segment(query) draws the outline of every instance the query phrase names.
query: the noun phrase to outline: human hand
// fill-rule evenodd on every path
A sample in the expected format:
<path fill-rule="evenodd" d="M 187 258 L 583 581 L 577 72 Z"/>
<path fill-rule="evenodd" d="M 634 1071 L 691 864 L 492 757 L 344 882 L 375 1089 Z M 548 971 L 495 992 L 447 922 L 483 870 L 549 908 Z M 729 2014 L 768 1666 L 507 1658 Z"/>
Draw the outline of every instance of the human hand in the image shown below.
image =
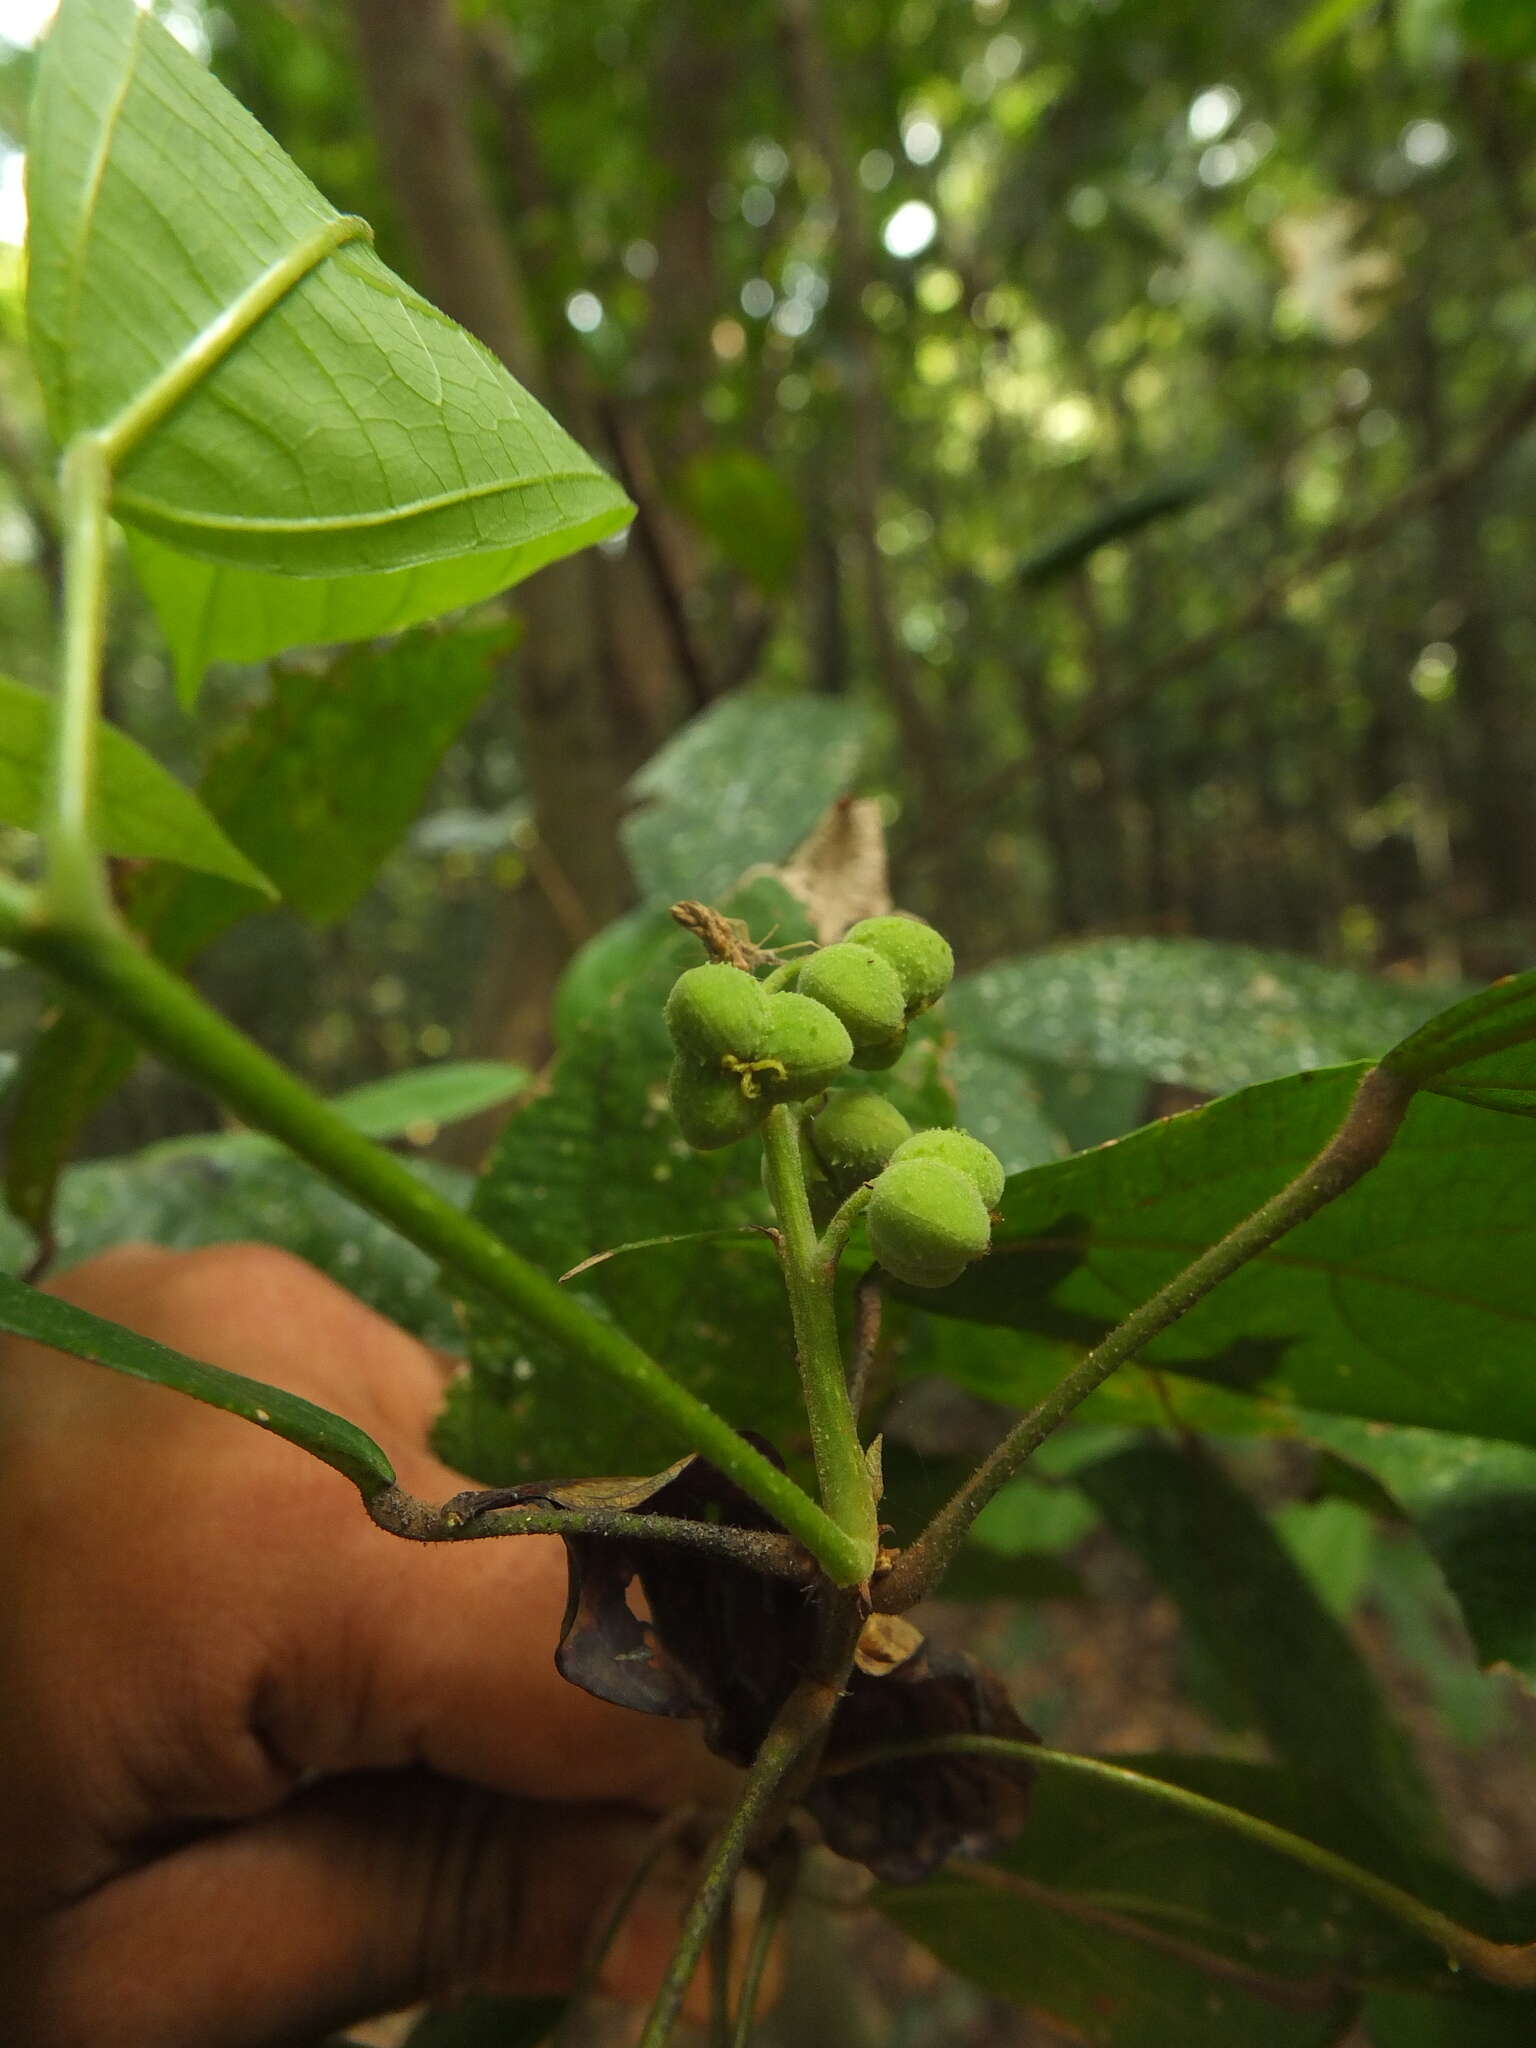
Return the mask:
<path fill-rule="evenodd" d="M 33 1344 L 16 1342 L 0 1357 L 0 1604 L 7 1671 L 0 1702 L 0 2009 L 28 2048 L 258 2048 L 456 1989 L 550 1992 L 568 1987 L 663 1806 L 719 1796 L 723 1774 L 690 1727 L 621 1712 L 567 1685 L 552 1664 L 566 1590 L 562 1546 L 552 1537 L 417 1546 L 377 1530 L 337 1473 L 238 1419 Z M 442 1381 L 433 1354 L 300 1261 L 264 1246 L 232 1246 L 188 1253 L 124 1246 L 61 1276 L 53 1291 L 177 1349 L 299 1392 L 353 1420 L 377 1438 L 414 1494 L 443 1501 L 466 1483 L 425 1448 Z M 606 1962 L 602 1988 L 634 1998 L 651 1990 L 671 1942 L 671 1902 L 640 1903 Z"/>

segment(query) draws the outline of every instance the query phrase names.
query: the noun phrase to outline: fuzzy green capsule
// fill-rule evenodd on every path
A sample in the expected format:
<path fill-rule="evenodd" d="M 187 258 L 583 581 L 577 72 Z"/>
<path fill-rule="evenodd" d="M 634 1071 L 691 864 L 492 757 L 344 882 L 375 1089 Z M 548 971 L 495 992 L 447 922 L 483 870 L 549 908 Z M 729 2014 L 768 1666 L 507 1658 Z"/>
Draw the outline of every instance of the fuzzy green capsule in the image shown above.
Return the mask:
<path fill-rule="evenodd" d="M 847 1195 L 880 1172 L 911 1133 L 909 1123 L 892 1102 L 871 1090 L 835 1091 L 809 1124 L 809 1139 L 813 1151 L 840 1194 Z"/>
<path fill-rule="evenodd" d="M 842 1021 L 856 1050 L 888 1043 L 904 1026 L 906 1012 L 903 988 L 894 966 L 871 947 L 844 942 L 824 948 L 805 960 L 796 983 L 799 992 L 826 1006 Z"/>
<path fill-rule="evenodd" d="M 902 1029 L 889 1039 L 856 1049 L 852 1062 L 853 1067 L 863 1071 L 884 1071 L 894 1066 L 906 1049 L 907 1039 L 906 1028 L 904 1024 Z"/>
<path fill-rule="evenodd" d="M 821 1092 L 847 1068 L 853 1053 L 852 1042 L 844 1025 L 829 1009 L 797 990 L 767 995 L 768 1023 L 757 1053 L 743 1082 L 750 1093 L 755 1088 L 767 1102 L 800 1100 Z"/>
<path fill-rule="evenodd" d="M 954 956 L 949 944 L 935 928 L 910 917 L 891 915 L 862 920 L 849 931 L 845 940 L 874 950 L 893 968 L 900 984 L 908 1018 L 929 1007 L 943 995 L 954 975 Z"/>
<path fill-rule="evenodd" d="M 669 1098 L 682 1135 L 690 1146 L 699 1151 L 719 1150 L 751 1134 L 762 1122 L 768 1105 L 760 1098 L 744 1095 L 738 1074 L 720 1072 L 680 1057 L 674 1061 L 669 1080 Z"/>
<path fill-rule="evenodd" d="M 893 1162 L 917 1158 L 936 1159 L 960 1172 L 973 1182 L 986 1209 L 993 1210 L 1001 1199 L 1005 1184 L 1005 1174 L 1001 1161 L 987 1146 L 964 1131 L 952 1128 L 935 1128 L 916 1133 L 904 1141 L 893 1154 Z"/>
<path fill-rule="evenodd" d="M 673 986 L 666 1003 L 666 1023 L 676 1049 L 682 1057 L 713 1066 L 729 1055 L 745 1061 L 755 1057 L 767 1026 L 769 998 L 749 972 L 719 961 L 686 970 Z"/>
<path fill-rule="evenodd" d="M 919 1287 L 944 1287 L 957 1280 L 968 1264 L 985 1253 L 990 1243 L 990 1219 L 973 1181 L 940 1160 L 917 1158 L 891 1163 L 877 1179 L 866 1216 L 871 1247 L 880 1264 L 896 1279 Z"/>

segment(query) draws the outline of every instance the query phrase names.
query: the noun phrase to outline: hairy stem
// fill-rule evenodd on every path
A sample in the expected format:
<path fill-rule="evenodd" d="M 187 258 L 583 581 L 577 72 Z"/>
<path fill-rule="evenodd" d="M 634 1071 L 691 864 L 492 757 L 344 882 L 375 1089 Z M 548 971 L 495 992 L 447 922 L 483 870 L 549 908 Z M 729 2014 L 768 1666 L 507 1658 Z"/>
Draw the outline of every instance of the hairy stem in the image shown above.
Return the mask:
<path fill-rule="evenodd" d="M 1056 1428 L 1115 1371 L 1234 1272 L 1351 1187 L 1384 1156 L 1399 1131 L 1414 1085 L 1380 1067 L 1367 1072 L 1338 1130 L 1317 1157 L 1284 1188 L 1187 1267 L 1082 1359 L 1053 1392 L 1023 1419 L 962 1486 L 874 1589 L 876 1605 L 884 1611 L 903 1612 L 933 1589 L 959 1549 L 975 1517 Z"/>
<path fill-rule="evenodd" d="M 844 1251 L 853 1226 L 868 1207 L 873 1195 L 873 1185 L 865 1184 L 855 1190 L 842 1204 L 830 1220 L 822 1235 L 818 1249 L 821 1263 L 834 1273 Z"/>
<path fill-rule="evenodd" d="M 136 1035 L 171 1064 L 202 1082 L 244 1120 L 277 1138 L 339 1188 L 441 1262 L 456 1280 L 488 1295 L 675 1429 L 682 1440 L 706 1455 L 814 1554 L 836 1584 L 854 1585 L 869 1573 L 870 1553 L 716 1413 L 681 1386 L 623 1333 L 595 1317 L 486 1229 L 418 1180 L 397 1157 L 354 1131 L 296 1078 L 202 1001 L 195 991 L 116 930 L 73 930 L 12 917 L 0 896 L 0 940 L 47 970 Z"/>
<path fill-rule="evenodd" d="M 824 1256 L 811 1215 L 801 1160 L 798 1115 L 788 1105 L 774 1106 L 763 1127 L 769 1189 L 780 1227 L 780 1254 L 791 1310 L 799 1370 L 823 1503 L 828 1514 L 858 1547 L 868 1570 L 873 1568 L 876 1545 L 875 1511 L 871 1486 L 849 1399 L 837 1328 L 833 1287 L 835 1266 Z"/>
<path fill-rule="evenodd" d="M 1136 1791 L 1197 1818 L 1241 1835 L 1362 1896 L 1487 1981 L 1512 1989 L 1536 1989 L 1536 1943 L 1501 1944 L 1476 1933 L 1397 1885 L 1315 1843 L 1242 1810 L 1106 1760 L 1058 1751 L 1000 1737 L 958 1735 L 884 1746 L 838 1762 L 835 1774 L 902 1759 L 950 1754 L 1006 1758 Z"/>
<path fill-rule="evenodd" d="M 744 1965 L 734 2026 L 728 2048 L 749 2048 L 754 2018 L 773 1941 L 794 1895 L 801 1860 L 802 1846 L 792 1831 L 786 1831 L 769 1864 L 763 1897 Z"/>
<path fill-rule="evenodd" d="M 98 743 L 100 675 L 106 599 L 106 561 L 110 470 L 101 440 L 87 435 L 69 446 L 61 467 L 61 511 L 64 535 L 64 595 L 59 684 L 55 710 L 53 759 L 45 824 L 46 894 L 52 916 L 81 927 L 105 923 L 112 911 L 94 828 Z"/>
<path fill-rule="evenodd" d="M 728 1557 L 748 1569 L 801 1584 L 813 1584 L 819 1572 L 814 1557 L 794 1539 L 783 1534 L 614 1508 L 564 1508 L 533 1502 L 508 1507 L 476 1509 L 473 1495 L 461 1496 L 439 1508 L 394 1486 L 377 1491 L 365 1500 L 371 1518 L 390 1533 L 418 1542 L 445 1542 L 525 1535 L 582 1535 L 636 1541 L 663 1541 Z M 487 1503 L 496 1503 L 502 1496 L 490 1494 Z"/>
<path fill-rule="evenodd" d="M 659 1996 L 649 2016 L 637 2048 L 665 2048 L 711 1930 L 727 1898 L 759 1826 L 772 1809 L 785 1782 L 801 1758 L 822 1736 L 840 1695 L 837 1688 L 818 1676 L 798 1685 L 768 1731 L 748 1773 L 740 1801 L 714 1845 L 687 1914 Z"/>

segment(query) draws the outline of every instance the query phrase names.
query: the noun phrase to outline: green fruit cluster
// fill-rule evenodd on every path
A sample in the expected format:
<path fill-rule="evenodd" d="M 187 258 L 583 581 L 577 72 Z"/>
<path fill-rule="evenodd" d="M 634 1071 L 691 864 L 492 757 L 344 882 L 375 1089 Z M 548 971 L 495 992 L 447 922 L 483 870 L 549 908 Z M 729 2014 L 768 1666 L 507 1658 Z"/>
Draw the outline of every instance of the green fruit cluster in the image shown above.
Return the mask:
<path fill-rule="evenodd" d="M 950 945 L 935 929 L 913 918 L 891 915 L 866 919 L 854 925 L 840 944 L 823 949 L 804 964 L 798 985 L 831 1007 L 846 1023 L 855 1047 L 853 1065 L 867 1071 L 891 1067 L 904 1049 L 908 1022 L 938 1000 L 952 980 L 954 963 Z"/>
<path fill-rule="evenodd" d="M 666 1003 L 666 1020 L 676 1054 L 669 1082 L 670 1099 L 684 1137 L 696 1150 L 718 1149 L 751 1134 L 774 1103 L 800 1100 L 820 1093 L 848 1067 L 854 1048 L 845 1024 L 824 1005 L 796 991 L 767 992 L 748 972 L 723 962 L 688 969 L 675 983 Z"/>
<path fill-rule="evenodd" d="M 949 1285 L 990 1247 L 990 1209 L 1001 1196 L 1004 1178 L 1000 1161 L 981 1143 L 960 1130 L 932 1130 L 907 1137 L 892 1153 L 890 1161 L 875 1181 L 867 1216 L 870 1246 L 882 1266 L 896 1279 L 915 1286 L 936 1288 Z"/>

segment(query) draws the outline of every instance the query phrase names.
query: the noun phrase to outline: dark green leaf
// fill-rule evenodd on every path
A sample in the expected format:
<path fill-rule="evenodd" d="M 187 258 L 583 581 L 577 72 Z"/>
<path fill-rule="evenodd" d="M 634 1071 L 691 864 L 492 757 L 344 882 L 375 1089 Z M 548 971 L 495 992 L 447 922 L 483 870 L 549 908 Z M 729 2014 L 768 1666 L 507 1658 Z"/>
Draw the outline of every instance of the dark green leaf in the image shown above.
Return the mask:
<path fill-rule="evenodd" d="M 1532 2002 L 1529 1994 L 1502 1990 L 1473 1981 L 1459 1983 L 1454 1996 L 1416 1996 L 1406 1992 L 1375 1991 L 1365 2000 L 1364 2017 L 1371 2048 L 1528 2048 L 1532 2037 Z"/>
<path fill-rule="evenodd" d="M 298 1446 L 345 1476 L 368 1497 L 394 1482 L 394 1470 L 380 1448 L 354 1424 L 282 1389 L 201 1363 L 74 1306 L 32 1289 L 8 1275 L 0 1274 L 0 1330 L 42 1343 L 138 1379 L 152 1382 L 243 1418 Z"/>
<path fill-rule="evenodd" d="M 1020 586 L 1029 590 L 1052 582 L 1081 567 L 1096 551 L 1130 536 L 1157 521 L 1190 508 L 1207 496 L 1226 474 L 1225 466 L 1189 475 L 1166 478 L 1101 509 L 1032 549 L 1015 573 Z"/>
<path fill-rule="evenodd" d="M 1536 1137 L 1526 1119 L 1492 1117 L 1461 1104 L 1424 1095 L 1411 1105 L 1402 1134 L 1383 1163 L 1352 1190 L 1232 1276 L 1146 1349 L 1145 1363 L 1302 1407 L 1536 1444 L 1536 1378 L 1529 1367 L 1536 1326 Z M 1305 1166 L 1337 1127 L 1359 1078 L 1359 1069 L 1336 1069 L 1263 1084 L 1071 1160 L 1014 1177 L 1006 1191 L 992 1255 L 950 1288 L 922 1295 L 930 1312 L 1001 1324 L 1073 1347 L 1092 1344 Z"/>
<path fill-rule="evenodd" d="M 1446 1972 L 1437 1955 L 1360 1898 L 1227 1831 L 1174 1812 L 1135 1789 L 1051 1773 L 1037 1779 L 1030 1825 L 998 1861 L 1004 1871 L 1037 1889 L 1033 1897 L 1011 1895 L 947 1873 L 918 1888 L 877 1891 L 874 1903 L 950 1965 L 991 1993 L 1029 2006 L 1099 2048 L 1335 2048 L 1352 2009 L 1351 1977 L 1414 1981 L 1477 2008 L 1480 1994 Z M 1157 1756 L 1123 1762 L 1299 1833 L 1500 1934 L 1498 1909 L 1458 1876 L 1388 1835 L 1337 1786 L 1303 1773 L 1216 1758 Z M 1158 1943 L 1184 1943 L 1214 1959 L 1204 1967 Z M 1107 1926 L 1093 1916 L 1105 1912 L 1129 1925 Z"/>
<path fill-rule="evenodd" d="M 555 2031 L 567 2006 L 560 1998 L 512 1998 L 474 1995 L 449 2006 L 435 2007 L 419 2020 L 408 2036 L 405 2048 L 536 2048 Z"/>
<path fill-rule="evenodd" d="M 364 241 L 347 242 L 313 270 L 136 447 L 115 482 L 118 514 L 175 547 L 246 569 L 347 577 L 495 551 L 509 554 L 517 576 L 617 529 L 631 509 L 621 493 L 480 346 L 391 274 Z M 109 424 L 218 324 L 256 281 L 338 216 L 247 113 L 134 0 L 67 0 L 43 53 L 31 129 L 29 326 L 50 424 L 58 441 Z"/>
<path fill-rule="evenodd" d="M 622 949 L 627 978 L 610 983 L 606 1000 L 580 1013 L 564 1039 L 550 1085 L 508 1123 L 474 1198 L 475 1214 L 545 1270 L 556 1276 L 597 1252 L 642 1238 L 769 1220 L 760 1182 L 760 1147 L 750 1140 L 711 1154 L 691 1152 L 676 1130 L 665 1096 L 671 1052 L 662 1011 L 676 974 L 700 959 L 698 942 L 657 911 L 649 948 Z M 801 1421 L 785 1293 L 773 1249 L 763 1238 L 666 1245 L 607 1261 L 572 1279 L 570 1289 L 625 1328 L 680 1380 L 735 1422 L 780 1440 Z M 662 1466 L 676 1448 L 670 1436 L 587 1379 L 559 1350 L 527 1334 L 503 1312 L 469 1303 L 474 1378 L 456 1385 L 438 1438 L 448 1457 L 491 1484 L 513 1484 L 537 1476 L 627 1472 Z M 796 907 L 778 884 L 764 878 L 727 902 L 755 933 L 776 923 L 785 938 L 799 936 Z"/>
<path fill-rule="evenodd" d="M 173 660 L 181 699 L 193 702 L 207 666 L 215 662 L 257 663 L 294 648 L 355 642 L 389 635 L 496 594 L 520 578 L 517 551 L 499 550 L 357 576 L 323 577 L 265 574 L 184 554 L 130 528 L 127 543 L 135 570 L 161 622 Z"/>
<path fill-rule="evenodd" d="M 643 896 L 716 900 L 751 864 L 777 862 L 799 845 L 831 802 L 849 789 L 868 739 L 868 714 L 850 699 L 747 691 L 729 695 L 693 720 L 646 764 L 629 786 L 638 807 L 624 827 L 624 844 Z"/>
<path fill-rule="evenodd" d="M 1383 1064 L 1421 1087 L 1477 1105 L 1536 1117 L 1536 972 L 1506 978 L 1435 1017 L 1388 1054 Z"/>
<path fill-rule="evenodd" d="M 1345 1629 L 1327 1609 L 1265 1518 L 1212 1455 L 1194 1444 L 1179 1449 L 1149 1440 L 1077 1470 L 1076 1483 L 1172 1597 L 1195 1643 L 1223 1680 L 1223 1693 L 1240 1701 L 1248 1723 L 1262 1731 L 1279 1757 L 1320 1776 L 1334 1777 L 1369 1808 L 1418 1832 L 1431 1806 L 1407 1745 Z"/>
<path fill-rule="evenodd" d="M 205 1152 L 180 1148 L 173 1156 L 144 1155 L 81 1165 L 63 1175 L 56 1221 L 60 1264 L 72 1265 L 98 1251 L 135 1238 L 183 1250 L 246 1239 L 277 1245 L 304 1258 L 383 1314 L 443 1350 L 462 1349 L 462 1332 L 438 1281 L 433 1262 L 288 1154 L 222 1155 L 216 1144 Z M 462 1200 L 468 1191 L 464 1178 L 426 1161 L 414 1161 L 411 1169 L 452 1200 Z M 18 1268 L 28 1254 L 26 1235 L 0 1223 L 0 1267 Z"/>
<path fill-rule="evenodd" d="M 352 908 L 412 821 L 443 752 L 493 684 L 497 662 L 511 644 L 507 627 L 439 633 L 424 628 L 384 648 L 353 648 L 319 671 L 287 671 L 274 676 L 270 698 L 234 731 L 209 763 L 202 786 L 203 798 L 233 838 L 271 873 L 287 902 L 313 923 L 333 923 Z M 231 905 L 208 888 L 183 898 L 154 921 L 154 931 L 212 933 L 230 922 Z M 185 957 L 185 939 L 176 944 L 177 957 Z"/>
<path fill-rule="evenodd" d="M 128 858 L 169 861 L 270 896 L 276 893 L 267 878 L 226 836 L 201 802 L 124 732 L 104 722 L 99 727 L 99 779 L 96 810 L 97 841 L 105 852 Z M 43 816 L 52 742 L 53 702 L 48 696 L 0 676 L 0 821 L 33 830 Z"/>
<path fill-rule="evenodd" d="M 946 1000 L 947 1015 L 964 1043 L 1005 1052 L 1016 1060 L 1049 1060 L 1065 1068 L 1107 1069 L 1215 1093 L 1311 1068 L 1378 1057 L 1457 992 L 1409 989 L 1276 953 L 1203 941 L 1139 938 L 1092 941 L 996 964 L 958 981 Z"/>
<path fill-rule="evenodd" d="M 226 736 L 205 772 L 199 795 L 245 853 L 271 873 L 293 909 L 321 924 L 350 911 L 412 819 L 442 754 L 489 687 L 509 630 L 500 627 L 481 631 L 418 632 L 386 648 L 353 650 L 321 670 L 275 673 L 269 696 Z M 36 1234 L 45 1235 L 58 1178 L 89 1115 L 130 1072 L 138 1053 L 131 1037 L 80 1004 L 67 1004 L 30 1047 L 11 1100 L 5 1163 L 6 1203 Z M 182 968 L 209 942 L 258 906 L 250 891 L 213 877 L 160 870 L 130 880 L 124 894 L 128 919 L 161 961 Z"/>
<path fill-rule="evenodd" d="M 784 472 L 747 449 L 716 446 L 702 450 L 683 468 L 674 490 L 685 513 L 718 547 L 722 555 L 768 596 L 782 595 L 792 585 L 804 546 L 804 518 L 799 500 Z"/>
<path fill-rule="evenodd" d="M 1456 1597 L 1481 1663 L 1504 1664 L 1536 1685 L 1536 1452 L 1521 1447 L 1423 1430 L 1366 1425 L 1340 1417 L 1305 1417 L 1303 1433 L 1372 1476 L 1413 1520 Z"/>

